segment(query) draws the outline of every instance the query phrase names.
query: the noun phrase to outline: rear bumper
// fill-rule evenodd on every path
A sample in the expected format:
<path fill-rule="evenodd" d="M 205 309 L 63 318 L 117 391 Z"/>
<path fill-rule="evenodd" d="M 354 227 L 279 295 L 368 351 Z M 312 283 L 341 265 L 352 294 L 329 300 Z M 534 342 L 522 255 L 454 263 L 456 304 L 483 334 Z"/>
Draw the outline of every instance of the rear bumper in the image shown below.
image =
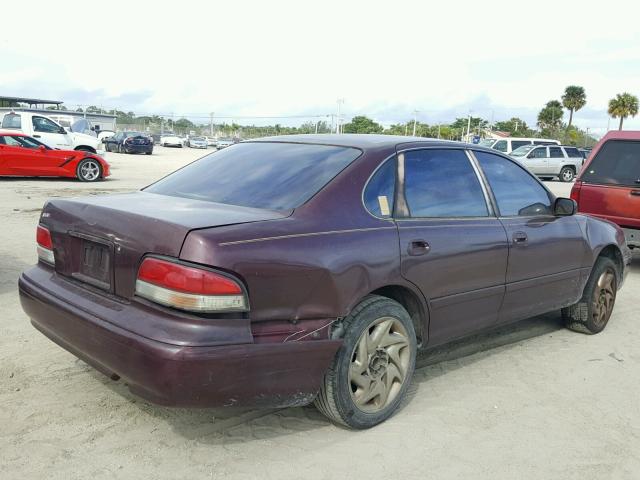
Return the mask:
<path fill-rule="evenodd" d="M 195 407 L 246 406 L 259 407 L 281 407 L 307 404 L 312 401 L 318 390 L 325 371 L 342 342 L 334 340 L 322 340 L 279 343 L 248 343 L 246 338 L 238 338 L 237 345 L 227 336 L 224 345 L 208 346 L 194 346 L 161 342 L 147 338 L 115 325 L 99 315 L 104 309 L 96 308 L 96 312 L 72 303 L 74 292 L 70 289 L 68 298 L 60 296 L 60 279 L 53 281 L 57 274 L 50 272 L 51 285 L 47 285 L 43 273 L 29 274 L 47 267 L 38 266 L 23 273 L 19 281 L 20 300 L 23 308 L 36 328 L 53 341 L 100 371 L 114 378 L 121 377 L 132 392 L 154 403 L 172 406 Z M 135 321 L 157 322 L 157 318 L 136 316 Z M 106 303 L 114 301 L 104 297 L 101 301 Z M 115 315 L 124 311 L 114 308 Z"/>
<path fill-rule="evenodd" d="M 126 143 L 123 147 L 126 153 L 143 153 L 152 152 L 153 148 L 153 144 L 147 145 L 126 145 Z"/>
<path fill-rule="evenodd" d="M 626 242 L 629 247 L 636 248 L 640 248 L 640 229 L 622 228 L 624 233 Z"/>

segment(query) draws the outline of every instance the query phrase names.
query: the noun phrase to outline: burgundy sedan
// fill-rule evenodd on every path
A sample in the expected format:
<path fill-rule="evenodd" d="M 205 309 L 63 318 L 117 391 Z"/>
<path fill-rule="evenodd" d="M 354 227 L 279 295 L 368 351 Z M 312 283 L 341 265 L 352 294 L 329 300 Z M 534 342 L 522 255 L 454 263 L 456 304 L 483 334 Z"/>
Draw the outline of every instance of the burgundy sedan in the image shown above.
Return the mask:
<path fill-rule="evenodd" d="M 568 327 L 587 333 L 599 333 L 607 324 L 631 258 L 621 229 L 612 223 L 575 213 L 575 201 L 553 196 L 533 175 L 511 158 L 475 145 L 405 137 L 357 135 L 306 135 L 269 138 L 237 144 L 194 162 L 137 193 L 47 201 L 37 229 L 39 264 L 22 274 L 19 284 L 22 305 L 37 330 L 113 379 L 122 378 L 134 393 L 159 404 L 182 406 L 295 406 L 312 402 L 333 421 L 355 428 L 366 428 L 385 420 L 396 410 L 411 381 L 417 352 L 482 330 L 561 308 Z"/>

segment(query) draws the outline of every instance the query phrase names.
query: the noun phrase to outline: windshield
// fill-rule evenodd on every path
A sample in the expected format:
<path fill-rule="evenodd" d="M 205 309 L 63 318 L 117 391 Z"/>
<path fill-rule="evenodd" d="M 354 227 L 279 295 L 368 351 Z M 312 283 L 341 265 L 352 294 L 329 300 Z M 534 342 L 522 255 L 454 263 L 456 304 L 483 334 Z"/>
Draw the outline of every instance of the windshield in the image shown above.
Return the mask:
<path fill-rule="evenodd" d="M 141 136 L 146 136 L 146 135 L 140 132 L 124 132 L 125 138 Z"/>
<path fill-rule="evenodd" d="M 206 156 L 192 163 L 145 189 L 148 192 L 160 194 L 263 209 L 292 209 L 304 203 L 361 154 L 360 149 L 320 145 L 281 143 L 242 143 Z"/>
<path fill-rule="evenodd" d="M 2 122 L 2 128 L 7 129 L 21 129 L 21 116 L 18 114 L 10 114 L 5 115 Z"/>
<path fill-rule="evenodd" d="M 524 156 L 533 149 L 537 147 L 539 145 L 525 145 L 527 146 L 522 146 L 512 151 L 510 155 L 514 157 L 519 157 Z"/>
<path fill-rule="evenodd" d="M 197 141 L 203 141 L 206 140 L 202 137 L 191 137 L 192 140 Z"/>
<path fill-rule="evenodd" d="M 489 147 L 490 147 L 495 143 L 496 139 L 482 139 L 479 143 L 480 146 Z"/>

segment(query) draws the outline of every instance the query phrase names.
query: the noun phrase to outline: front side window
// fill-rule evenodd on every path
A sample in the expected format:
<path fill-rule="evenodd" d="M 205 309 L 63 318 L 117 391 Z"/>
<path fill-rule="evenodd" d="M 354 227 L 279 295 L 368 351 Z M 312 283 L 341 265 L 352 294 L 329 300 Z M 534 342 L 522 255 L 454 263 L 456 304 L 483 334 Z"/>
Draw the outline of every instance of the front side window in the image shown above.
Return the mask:
<path fill-rule="evenodd" d="M 495 197 L 501 216 L 525 216 L 552 215 L 551 199 L 548 193 L 532 175 L 514 162 L 497 155 L 481 152 L 474 152 L 483 170 Z"/>
<path fill-rule="evenodd" d="M 582 175 L 582 181 L 589 183 L 619 185 L 640 187 L 640 142 L 636 141 L 616 140 L 609 140 L 603 145 Z"/>
<path fill-rule="evenodd" d="M 488 216 L 488 210 L 480 182 L 464 150 L 448 150 L 426 149 L 406 152 L 402 155 L 404 159 L 404 175 L 405 195 L 409 216 L 414 217 L 438 218 L 457 217 L 481 217 Z"/>
<path fill-rule="evenodd" d="M 391 217 L 393 213 L 394 196 L 396 175 L 396 159 L 393 158 L 386 161 L 374 174 L 369 181 L 365 189 L 363 198 L 365 206 L 369 212 L 378 217 Z"/>
<path fill-rule="evenodd" d="M 44 117 L 33 116 L 32 121 L 33 127 L 35 132 L 50 133 L 60 133 L 60 127 L 56 123 Z"/>
<path fill-rule="evenodd" d="M 267 142 L 248 142 L 235 145 L 204 157 L 169 175 L 144 190 L 153 193 L 255 208 L 279 210 L 295 208 L 307 201 L 361 154 L 360 149 L 323 145 Z"/>
<path fill-rule="evenodd" d="M 551 158 L 564 158 L 562 150 L 560 147 L 549 147 L 550 157 Z"/>
<path fill-rule="evenodd" d="M 30 137 L 20 136 L 13 136 L 8 135 L 4 136 L 0 136 L 0 144 L 4 144 L 9 146 L 36 149 L 41 146 L 45 146 L 48 150 L 50 148 L 34 139 Z"/>
<path fill-rule="evenodd" d="M 500 140 L 495 143 L 492 148 L 499 151 L 504 152 L 506 152 L 508 147 L 507 142 L 506 140 Z"/>
<path fill-rule="evenodd" d="M 540 147 L 535 149 L 529 154 L 528 158 L 547 158 L 547 151 L 546 147 Z"/>

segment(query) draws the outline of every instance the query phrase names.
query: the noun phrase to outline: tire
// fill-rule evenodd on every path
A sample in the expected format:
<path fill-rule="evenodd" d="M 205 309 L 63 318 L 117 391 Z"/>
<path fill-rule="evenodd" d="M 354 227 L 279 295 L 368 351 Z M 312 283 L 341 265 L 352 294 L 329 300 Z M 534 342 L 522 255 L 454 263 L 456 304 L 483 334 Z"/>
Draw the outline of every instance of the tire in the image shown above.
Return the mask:
<path fill-rule="evenodd" d="M 78 165 L 76 169 L 76 175 L 79 180 L 85 182 L 92 182 L 100 180 L 102 177 L 102 167 L 99 162 L 95 159 L 91 158 L 84 158 Z"/>
<path fill-rule="evenodd" d="M 152 151 L 149 151 L 144 153 L 147 155 L 151 155 L 152 153 Z"/>
<path fill-rule="evenodd" d="M 571 182 L 575 177 L 575 172 L 573 168 L 571 167 L 566 166 L 561 169 L 561 170 L 559 174 L 559 180 L 563 182 Z"/>
<path fill-rule="evenodd" d="M 616 264 L 609 257 L 599 257 L 596 261 L 586 285 L 581 299 L 578 303 L 562 309 L 562 316 L 567 328 L 579 332 L 587 334 L 596 334 L 604 330 L 609 320 L 615 304 L 619 274 Z"/>
<path fill-rule="evenodd" d="M 388 419 L 398 408 L 411 382 L 415 366 L 417 343 L 413 323 L 407 311 L 397 302 L 385 297 L 372 295 L 367 297 L 342 321 L 343 343 L 325 374 L 320 391 L 314 402 L 316 408 L 333 422 L 355 429 L 364 429 L 372 427 Z"/>
<path fill-rule="evenodd" d="M 126 152 L 123 145 L 122 144 L 118 144 L 117 151 L 117 153 L 123 154 L 126 153 Z"/>

